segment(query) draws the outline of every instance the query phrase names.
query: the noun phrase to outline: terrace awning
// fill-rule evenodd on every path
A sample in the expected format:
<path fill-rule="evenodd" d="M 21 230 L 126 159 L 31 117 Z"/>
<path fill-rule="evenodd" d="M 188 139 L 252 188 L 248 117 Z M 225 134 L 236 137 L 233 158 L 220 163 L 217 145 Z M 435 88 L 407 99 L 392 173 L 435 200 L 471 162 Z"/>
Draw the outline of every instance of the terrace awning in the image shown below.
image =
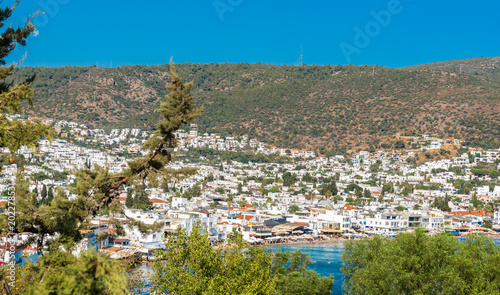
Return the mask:
<path fill-rule="evenodd" d="M 342 233 L 342 230 L 334 229 L 325 228 L 321 230 L 323 231 L 321 232 L 326 233 Z"/>

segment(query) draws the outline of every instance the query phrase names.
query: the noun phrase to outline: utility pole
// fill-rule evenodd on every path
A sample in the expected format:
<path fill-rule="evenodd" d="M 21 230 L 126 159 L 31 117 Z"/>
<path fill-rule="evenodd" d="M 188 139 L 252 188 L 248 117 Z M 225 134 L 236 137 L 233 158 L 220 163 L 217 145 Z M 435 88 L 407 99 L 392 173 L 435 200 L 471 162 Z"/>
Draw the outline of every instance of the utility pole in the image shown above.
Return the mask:
<path fill-rule="evenodd" d="M 303 64 L 303 44 L 301 44 L 301 53 L 299 59 L 299 66 L 302 66 Z"/>

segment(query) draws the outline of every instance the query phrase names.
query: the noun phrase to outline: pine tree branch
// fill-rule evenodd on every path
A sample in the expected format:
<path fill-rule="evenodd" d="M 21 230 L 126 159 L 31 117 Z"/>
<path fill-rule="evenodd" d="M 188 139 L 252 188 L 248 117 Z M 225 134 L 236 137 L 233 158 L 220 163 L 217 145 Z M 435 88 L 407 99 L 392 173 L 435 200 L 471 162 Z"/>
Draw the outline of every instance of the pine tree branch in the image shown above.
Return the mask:
<path fill-rule="evenodd" d="M 12 295 L 12 294 L 9 288 L 4 276 L 2 278 L 3 287 L 7 295 Z"/>
<path fill-rule="evenodd" d="M 48 272 L 49 268 L 50 270 L 50 264 L 47 268 L 47 270 L 44 274 L 39 282 L 40 285 L 43 281 Z"/>
<path fill-rule="evenodd" d="M 126 176 L 121 180 L 116 183 L 111 189 L 107 191 L 103 199 L 99 204 L 94 204 L 88 211 L 90 216 L 91 215 L 100 210 L 101 208 L 105 207 L 111 203 L 116 199 L 119 198 L 120 192 L 121 192 L 120 187 L 125 184 L 130 180 L 131 176 Z M 149 167 L 152 167 L 148 164 L 156 157 L 160 149 L 156 149 L 150 156 L 146 161 L 145 160 L 135 172 L 134 170 L 134 176 L 138 175 L 144 171 Z"/>

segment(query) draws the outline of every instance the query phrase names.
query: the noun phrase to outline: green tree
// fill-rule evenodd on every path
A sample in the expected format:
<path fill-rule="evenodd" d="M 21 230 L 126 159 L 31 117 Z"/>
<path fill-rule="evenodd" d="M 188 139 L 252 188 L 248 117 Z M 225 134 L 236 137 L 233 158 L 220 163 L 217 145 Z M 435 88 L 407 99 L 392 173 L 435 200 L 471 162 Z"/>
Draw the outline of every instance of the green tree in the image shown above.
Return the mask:
<path fill-rule="evenodd" d="M 336 184 L 336 183 L 333 179 L 331 182 L 325 183 L 323 184 L 321 189 L 320 192 L 321 194 L 326 196 L 329 191 L 330 194 L 328 195 L 333 196 L 337 195 L 338 191 Z"/>
<path fill-rule="evenodd" d="M 480 226 L 484 228 L 492 229 L 492 225 L 490 221 L 484 221 L 486 222 L 482 225 Z"/>
<path fill-rule="evenodd" d="M 451 211 L 451 208 L 449 207 L 449 203 L 451 200 L 452 199 L 448 196 L 444 196 L 446 197 L 435 197 L 434 202 L 433 200 L 432 206 L 442 211 L 449 212 Z"/>
<path fill-rule="evenodd" d="M 246 198 L 242 198 L 241 200 L 237 202 L 240 207 L 245 207 L 247 203 L 247 202 Z"/>
<path fill-rule="evenodd" d="M 40 255 L 42 250 L 48 236 L 56 237 L 49 243 L 62 245 L 69 250 L 77 242 L 81 240 L 81 236 L 78 230 L 80 225 L 88 216 L 82 203 L 68 200 L 62 189 L 58 190 L 52 202 L 44 206 L 38 207 L 34 205 L 32 199 L 34 196 L 29 191 L 29 181 L 22 172 L 19 172 L 16 177 L 15 193 L 17 201 L 17 205 L 16 228 L 18 232 L 25 232 L 32 233 L 27 242 L 36 244 Z"/>
<path fill-rule="evenodd" d="M 303 176 L 301 180 L 301 181 L 311 183 L 311 182 L 314 183 L 317 181 L 315 177 L 311 176 L 307 171 Z"/>
<path fill-rule="evenodd" d="M 232 234 L 228 243 L 232 247 L 216 247 L 210 243 L 207 233 L 203 233 L 201 225 L 197 223 L 189 234 L 185 229 L 178 229 L 176 235 L 168 235 L 164 243 L 169 246 L 169 251 L 159 251 L 155 254 L 158 259 L 153 264 L 154 275 L 152 277 L 155 292 L 173 294 L 273 294 L 276 286 L 276 281 L 271 272 L 272 259 L 270 254 L 260 247 L 249 247 L 242 240 L 240 235 Z"/>
<path fill-rule="evenodd" d="M 394 193 L 394 184 L 392 182 L 388 182 L 383 185 L 381 194 L 382 196 L 386 194 L 384 193 Z"/>
<path fill-rule="evenodd" d="M 113 260 L 108 257 L 99 255 L 90 251 L 77 258 L 72 253 L 62 252 L 52 249 L 52 252 L 58 254 L 49 256 L 43 257 L 38 265 L 31 268 L 28 273 L 24 273 L 23 276 L 32 276 L 36 284 L 29 284 L 27 290 L 24 290 L 23 294 L 124 294 L 129 294 L 127 279 L 127 268 L 123 265 L 124 263 Z"/>
<path fill-rule="evenodd" d="M 15 68 L 22 62 L 14 63 L 6 66 L 6 58 L 18 45 L 22 46 L 26 46 L 26 39 L 35 31 L 35 27 L 31 22 L 34 17 L 41 13 L 39 11 L 28 18 L 26 22 L 23 26 L 16 28 L 11 24 L 0 35 L 2 41 L 0 45 L 0 147 L 9 149 L 10 153 L 9 164 L 15 163 L 15 154 L 22 146 L 26 146 L 34 148 L 38 145 L 39 139 L 43 137 L 51 137 L 52 133 L 50 126 L 43 123 L 40 119 L 34 118 L 27 120 L 9 120 L 6 116 L 18 113 L 22 108 L 24 102 L 31 107 L 33 103 L 34 92 L 31 85 L 37 75 L 32 75 L 15 84 L 10 77 L 14 72 Z M 7 23 L 18 3 L 17 1 L 16 4 L 0 9 L 0 28 L 4 28 L 4 25 Z"/>
<path fill-rule="evenodd" d="M 300 209 L 298 205 L 292 204 L 294 205 L 289 206 L 288 211 L 288 212 L 293 213 L 298 212 Z"/>
<path fill-rule="evenodd" d="M 33 172 L 32 176 L 35 181 L 35 182 L 39 182 L 49 178 L 49 176 L 48 176 L 42 171 L 34 173 Z"/>
<path fill-rule="evenodd" d="M 128 208 L 132 208 L 134 204 L 133 193 L 132 189 L 129 188 L 127 191 L 127 195 L 125 203 L 125 206 Z"/>
<path fill-rule="evenodd" d="M 361 187 L 355 183 L 350 183 L 344 190 L 345 193 L 349 192 L 357 190 L 355 189 L 361 190 Z"/>
<path fill-rule="evenodd" d="M 487 212 L 493 213 L 494 211 L 493 205 L 490 203 L 489 203 L 484 206 L 484 210 Z"/>
<path fill-rule="evenodd" d="M 42 188 L 41 195 L 42 200 L 46 201 L 45 200 L 48 194 L 47 188 L 45 184 L 44 184 Z"/>
<path fill-rule="evenodd" d="M 191 190 L 188 189 L 188 190 L 181 195 L 182 197 L 183 198 L 187 198 L 185 199 L 191 200 L 193 196 Z M 182 189 L 181 190 L 182 192 Z"/>
<path fill-rule="evenodd" d="M 427 236 L 423 230 L 418 229 L 413 233 L 401 233 L 394 239 L 375 237 L 371 240 L 365 240 L 346 243 L 344 251 L 342 255 L 343 265 L 341 269 L 345 276 L 343 287 L 346 294 L 498 294 L 500 289 L 500 270 L 498 263 L 500 256 L 500 249 L 492 240 L 482 237 L 460 241 L 447 234 L 438 234 L 434 236 Z"/>
<path fill-rule="evenodd" d="M 380 165 L 383 163 L 379 160 L 378 159 L 375 163 L 371 164 L 369 171 L 372 172 L 378 172 L 380 169 Z"/>
<path fill-rule="evenodd" d="M 354 192 L 357 198 L 363 197 L 363 192 L 361 188 L 361 187 L 358 186 L 356 187 Z"/>
<path fill-rule="evenodd" d="M 35 277 L 40 271 L 56 269 L 61 275 L 68 274 L 67 280 L 77 282 L 71 276 L 71 266 L 58 264 L 58 256 L 64 252 L 71 253 L 82 236 L 79 230 L 86 229 L 90 218 L 95 217 L 101 210 L 112 212 L 107 223 L 115 229 L 117 235 L 125 234 L 122 223 L 116 219 L 116 213 L 124 213 L 119 202 L 119 196 L 128 184 L 140 191 L 145 189 L 145 181 L 152 187 L 160 187 L 162 182 L 177 181 L 196 172 L 194 168 L 171 169 L 165 166 L 172 160 L 171 151 L 178 145 L 174 133 L 184 124 L 192 122 L 200 113 L 201 109 L 195 109 L 192 95 L 190 94 L 193 84 L 184 82 L 175 72 L 175 67 L 171 64 L 170 82 L 167 86 L 169 93 L 166 97 L 167 102 L 162 102 L 158 111 L 162 118 L 157 129 L 141 148 L 147 155 L 128 162 L 128 169 L 118 174 L 110 173 L 108 167 L 95 166 L 91 169 L 85 168 L 76 172 L 76 182 L 68 188 L 76 197 L 69 200 L 62 190 L 57 191 L 52 202 L 43 206 L 37 207 L 33 204 L 33 194 L 29 192 L 29 182 L 22 173 L 18 173 L 15 187 L 16 205 L 16 233 L 27 232 L 30 238 L 25 243 L 36 245 L 40 255 L 45 246 L 49 245 L 49 252 L 43 252 L 46 263 L 43 269 L 35 270 Z M 70 265 L 80 265 L 79 270 L 89 269 L 89 281 L 83 281 L 87 286 L 78 286 L 69 283 L 64 286 L 64 290 L 56 289 L 65 294 L 80 294 L 86 288 L 97 290 L 95 294 L 102 294 L 101 289 L 107 290 L 106 292 L 120 294 L 124 287 L 114 288 L 115 284 L 107 285 L 98 277 L 109 272 L 102 267 L 104 263 L 81 259 Z M 156 232 L 165 225 L 159 222 L 149 225 L 133 219 L 128 219 L 127 226 L 136 228 L 143 234 Z M 39 130 L 29 123 L 22 126 L 23 130 L 31 132 L 20 141 L 29 146 L 27 140 L 35 137 L 37 142 L 41 136 Z M 62 284 L 57 280 L 51 281 L 45 277 L 43 289 L 53 290 Z M 7 147 L 15 152 L 15 144 L 7 143 Z M 17 137 L 23 137 L 15 132 L 15 124 L 12 130 Z M 93 288 L 88 282 L 100 285 Z M 4 98 L 5 102 L 17 94 Z M 0 224 L 3 224 L 4 216 L 0 216 Z M 55 237 L 47 242 L 48 236 Z M 8 38 L 1 44 L 7 44 Z M 119 281 L 125 277 L 119 275 Z M 59 285 L 46 285 L 50 283 Z M 19 286 L 20 289 L 27 286 Z"/>
<path fill-rule="evenodd" d="M 47 204 L 50 204 L 52 201 L 54 197 L 53 187 L 51 185 L 48 190 L 47 197 Z"/>
<path fill-rule="evenodd" d="M 214 177 L 212 173 L 207 176 L 207 181 L 209 182 L 213 182 L 214 181 Z"/>
<path fill-rule="evenodd" d="M 193 197 L 197 197 L 201 196 L 201 187 L 199 185 L 195 184 L 192 188 L 190 188 L 191 193 Z"/>
<path fill-rule="evenodd" d="M 296 175 L 291 173 L 292 172 L 284 172 L 282 176 L 283 181 L 283 185 L 288 187 L 293 185 L 297 180 Z"/>
<path fill-rule="evenodd" d="M 345 200 L 340 196 L 337 195 L 333 197 L 334 203 L 336 204 L 340 201 L 341 201 Z"/>
<path fill-rule="evenodd" d="M 147 192 L 143 190 L 139 191 L 138 191 L 133 199 L 133 204 L 131 208 L 134 209 L 140 209 L 147 210 L 151 208 L 153 204 L 150 201 Z"/>
<path fill-rule="evenodd" d="M 405 148 L 405 144 L 403 140 L 397 140 L 394 144 L 394 148 L 399 149 L 403 149 Z"/>
<path fill-rule="evenodd" d="M 397 211 L 401 211 L 400 212 L 405 210 L 407 208 L 403 206 L 398 206 L 395 208 Z"/>
<path fill-rule="evenodd" d="M 328 277 L 321 277 L 314 271 L 306 268 L 308 265 L 313 264 L 311 258 L 304 253 L 300 251 L 291 252 L 278 250 L 273 256 L 272 273 L 277 279 L 275 295 L 300 294 L 306 294 L 329 295 L 333 291 L 331 291 L 334 279 L 332 276 Z"/>
<path fill-rule="evenodd" d="M 472 198 L 471 198 L 470 202 L 473 206 L 475 208 L 479 210 L 481 210 L 483 207 L 483 202 L 478 199 L 476 193 L 474 193 Z"/>
<path fill-rule="evenodd" d="M 40 206 L 38 190 L 36 186 L 32 193 L 32 203 L 35 207 L 39 207 Z"/>

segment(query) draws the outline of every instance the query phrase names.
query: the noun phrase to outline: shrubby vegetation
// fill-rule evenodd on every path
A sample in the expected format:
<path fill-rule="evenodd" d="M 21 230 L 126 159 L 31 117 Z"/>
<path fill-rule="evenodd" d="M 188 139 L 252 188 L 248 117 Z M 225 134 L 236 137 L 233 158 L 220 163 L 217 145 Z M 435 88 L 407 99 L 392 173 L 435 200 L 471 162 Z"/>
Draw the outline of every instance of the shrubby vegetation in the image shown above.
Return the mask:
<path fill-rule="evenodd" d="M 154 271 L 153 280 L 156 291 L 164 293 L 175 294 L 269 294 L 277 295 L 294 294 L 331 294 L 333 282 L 333 277 L 321 277 L 315 272 L 306 268 L 312 261 L 308 256 L 301 252 L 277 252 L 273 254 L 260 247 L 250 247 L 242 241 L 241 234 L 235 233 L 231 236 L 227 246 L 215 246 L 210 243 L 207 233 L 203 233 L 201 225 L 197 224 L 190 233 L 183 229 L 178 230 L 176 236 L 172 235 L 168 236 L 165 242 L 168 246 L 167 251 L 158 251 L 157 254 L 160 259 L 153 264 Z"/>
<path fill-rule="evenodd" d="M 346 278 L 343 288 L 347 294 L 500 294 L 500 269 L 498 265 L 500 261 L 500 248 L 490 239 L 478 236 L 461 241 L 447 234 L 440 234 L 433 236 L 428 236 L 421 230 L 417 230 L 413 233 L 401 233 L 394 239 L 375 237 L 371 240 L 347 243 L 342 257 L 343 261 L 342 271 Z"/>
<path fill-rule="evenodd" d="M 62 189 L 42 188 L 41 203 L 38 199 L 38 192 L 29 190 L 30 181 L 24 173 L 22 158 L 18 160 L 19 165 L 14 190 L 16 207 L 15 216 L 15 225 L 8 226 L 6 214 L 0 214 L 0 235 L 4 237 L 22 233 L 27 234 L 28 238 L 21 247 L 35 245 L 37 254 L 42 256 L 36 264 L 16 269 L 14 288 L 6 280 L 9 270 L 5 267 L 0 267 L 1 293 L 13 294 L 126 294 L 128 289 L 125 264 L 90 253 L 76 257 L 72 253 L 84 236 L 80 230 L 87 230 L 90 219 L 101 212 L 112 213 L 107 220 L 116 233 L 102 233 L 97 237 L 98 241 L 109 236 L 125 234 L 123 225 L 115 216 L 124 213 L 118 198 L 126 186 L 133 187 L 140 197 L 132 201 L 144 201 L 145 181 L 152 187 L 166 186 L 170 181 L 177 181 L 188 175 L 194 174 L 194 169 L 189 168 L 173 169 L 165 167 L 172 159 L 171 151 L 178 145 L 174 133 L 184 124 L 188 124 L 198 117 L 201 111 L 195 107 L 191 93 L 193 83 L 186 83 L 175 73 L 175 69 L 171 64 L 168 79 L 166 101 L 160 103 L 158 129 L 141 148 L 148 154 L 128 162 L 128 168 L 121 173 L 113 174 L 104 166 L 87 167 L 75 172 L 76 180 L 67 188 L 75 197 L 70 200 Z M 17 84 L 7 81 L 1 82 L 0 92 L 2 108 L 0 122 L 0 147 L 6 147 L 12 152 L 7 161 L 11 164 L 16 163 L 15 153 L 22 144 L 34 148 L 41 138 L 51 136 L 51 128 L 35 118 L 26 121 L 20 120 L 8 121 L 6 115 L 19 111 L 24 101 L 31 103 L 33 92 L 30 86 L 35 76 L 31 75 Z M 29 21 L 17 30 L 10 26 L 2 35 L 2 44 L 0 48 L 0 64 L 5 64 L 3 58 L 11 52 L 15 46 L 14 41 L 24 46 L 25 40 L 35 29 Z M 137 228 L 142 234 L 147 234 L 163 228 L 163 223 L 146 224 L 134 219 L 128 219 L 125 226 Z M 43 178 L 48 174 L 64 180 L 65 174 L 42 167 L 46 171 L 34 177 Z M 15 65 L 0 67 L 0 78 L 5 79 L 13 72 Z M 8 19 L 16 5 L 0 10 L 0 18 Z"/>
<path fill-rule="evenodd" d="M 500 114 L 493 112 L 500 102 L 498 81 L 468 74 L 458 75 L 430 69 L 392 69 L 377 65 L 373 76 L 371 66 L 337 65 L 278 66 L 259 64 L 193 64 L 187 63 L 176 66 L 180 75 L 194 81 L 193 88 L 197 96 L 197 103 L 203 106 L 205 111 L 197 121 L 200 133 L 209 132 L 230 136 L 246 135 L 282 147 L 311 147 L 323 154 L 344 154 L 347 148 L 365 149 L 388 148 L 401 148 L 406 145 L 401 141 L 391 142 L 392 136 L 397 133 L 409 135 L 434 134 L 464 139 L 469 146 L 496 148 L 500 145 Z M 20 81 L 36 72 L 39 78 L 33 82 L 36 95 L 35 108 L 46 110 L 47 116 L 59 119 L 71 119 L 91 123 L 97 127 L 130 127 L 153 128 L 159 118 L 154 109 L 162 95 L 166 94 L 164 87 L 166 73 L 170 70 L 169 65 L 144 66 L 136 65 L 110 69 L 95 67 L 21 68 L 16 70 L 14 81 Z M 131 84 L 143 86 L 145 90 L 134 89 Z M 112 99 L 103 99 L 104 94 Z"/>
<path fill-rule="evenodd" d="M 250 153 L 252 152 L 234 151 L 222 151 L 206 148 L 193 148 L 188 151 L 186 156 L 190 156 L 203 157 L 209 160 L 220 160 L 224 162 L 231 161 L 236 161 L 242 163 L 287 163 L 291 162 L 291 159 L 287 157 L 281 157 L 275 154 L 269 155 Z"/>
<path fill-rule="evenodd" d="M 491 164 L 481 163 L 475 166 L 476 167 L 471 168 L 471 172 L 479 177 L 488 176 L 492 178 L 498 178 L 500 175 L 500 170 L 496 169 L 498 164 Z"/>

